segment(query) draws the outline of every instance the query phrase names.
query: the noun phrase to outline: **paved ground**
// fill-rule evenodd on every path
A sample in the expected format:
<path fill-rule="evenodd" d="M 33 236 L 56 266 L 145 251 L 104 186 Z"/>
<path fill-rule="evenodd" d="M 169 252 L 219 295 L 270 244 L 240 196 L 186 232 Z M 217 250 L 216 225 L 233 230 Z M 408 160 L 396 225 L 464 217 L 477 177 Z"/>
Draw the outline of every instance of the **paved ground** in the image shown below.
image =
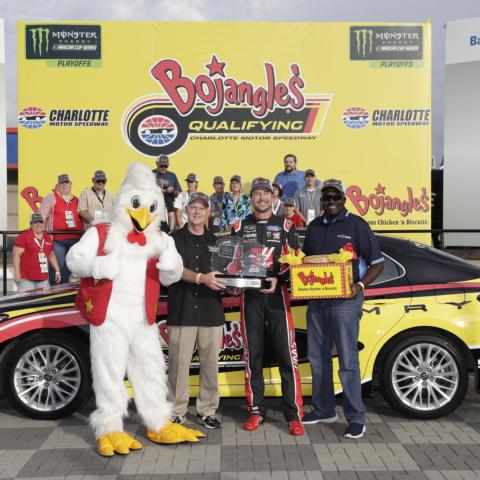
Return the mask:
<path fill-rule="evenodd" d="M 145 438 L 145 430 L 133 411 L 126 423 L 126 429 L 144 443 L 144 450 L 125 456 L 102 458 L 95 453 L 93 439 L 86 419 L 93 406 L 92 401 L 79 413 L 59 421 L 33 421 L 17 415 L 8 405 L 5 399 L 0 399 L 0 479 L 103 479 L 223 480 L 244 479 L 333 479 L 417 479 L 421 480 L 462 479 L 480 479 L 480 402 L 471 387 L 467 399 L 456 412 L 440 420 L 427 422 L 409 420 L 394 414 L 378 393 L 366 401 L 369 414 L 367 436 L 357 441 L 344 439 L 342 435 L 345 425 L 341 414 L 338 424 L 307 426 L 307 435 L 300 437 L 291 437 L 281 415 L 279 400 L 271 400 L 267 424 L 258 431 L 249 433 L 239 427 L 246 417 L 243 399 L 223 399 L 220 411 L 224 424 L 224 429 L 210 432 L 207 439 L 196 445 L 159 446 L 151 443 Z"/>

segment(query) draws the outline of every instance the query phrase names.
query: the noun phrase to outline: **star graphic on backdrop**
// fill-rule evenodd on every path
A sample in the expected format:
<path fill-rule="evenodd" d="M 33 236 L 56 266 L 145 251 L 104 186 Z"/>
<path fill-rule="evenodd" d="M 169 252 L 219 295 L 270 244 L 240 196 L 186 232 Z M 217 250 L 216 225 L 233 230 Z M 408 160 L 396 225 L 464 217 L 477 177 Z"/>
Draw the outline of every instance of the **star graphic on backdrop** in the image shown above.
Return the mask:
<path fill-rule="evenodd" d="M 91 313 L 94 308 L 94 306 L 90 298 L 89 300 L 85 302 L 85 305 L 87 313 Z"/>
<path fill-rule="evenodd" d="M 225 62 L 219 62 L 216 56 L 212 55 L 211 61 L 209 64 L 205 64 L 205 66 L 209 71 L 208 76 L 212 77 L 216 74 L 221 75 L 219 76 L 225 77 L 224 69 L 225 67 Z"/>
<path fill-rule="evenodd" d="M 378 183 L 376 187 L 375 186 L 375 191 L 377 195 L 381 194 L 385 194 L 385 187 Z"/>

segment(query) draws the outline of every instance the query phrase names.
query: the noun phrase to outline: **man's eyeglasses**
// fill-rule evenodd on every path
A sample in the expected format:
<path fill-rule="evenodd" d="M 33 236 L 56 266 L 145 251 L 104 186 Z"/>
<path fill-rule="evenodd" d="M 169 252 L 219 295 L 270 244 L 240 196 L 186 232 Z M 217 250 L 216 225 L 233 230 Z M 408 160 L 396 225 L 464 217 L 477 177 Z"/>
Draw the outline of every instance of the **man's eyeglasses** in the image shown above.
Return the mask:
<path fill-rule="evenodd" d="M 340 194 L 335 194 L 331 195 L 322 195 L 322 201 L 326 202 L 331 201 L 333 201 L 337 202 L 342 200 L 343 196 Z"/>
<path fill-rule="evenodd" d="M 105 184 L 106 182 L 106 180 L 96 180 L 95 183 Z"/>

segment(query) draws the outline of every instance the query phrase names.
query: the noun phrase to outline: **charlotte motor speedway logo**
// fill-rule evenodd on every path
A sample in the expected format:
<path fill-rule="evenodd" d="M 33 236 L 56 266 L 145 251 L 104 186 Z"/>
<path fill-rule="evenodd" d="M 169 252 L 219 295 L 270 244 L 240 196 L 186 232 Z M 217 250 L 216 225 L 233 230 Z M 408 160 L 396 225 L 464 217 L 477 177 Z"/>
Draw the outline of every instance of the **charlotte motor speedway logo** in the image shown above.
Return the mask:
<path fill-rule="evenodd" d="M 147 95 L 134 101 L 126 108 L 122 120 L 122 133 L 127 144 L 142 154 L 150 156 L 173 153 L 181 149 L 189 139 L 198 141 L 207 140 L 269 140 L 281 138 L 300 140 L 314 140 L 320 133 L 332 98 L 332 94 L 304 95 L 305 84 L 299 64 L 291 64 L 288 79 L 280 82 L 274 65 L 268 62 L 263 63 L 264 85 L 255 85 L 251 82 L 226 76 L 227 63 L 212 55 L 210 62 L 204 65 L 206 72 L 191 78 L 183 73 L 182 65 L 175 59 L 163 59 L 154 65 L 150 73 L 163 89 L 165 97 L 157 94 Z"/>
<path fill-rule="evenodd" d="M 373 110 L 371 116 L 367 110 L 361 107 L 351 107 L 343 112 L 342 119 L 343 123 L 348 127 L 354 129 L 358 129 L 367 126 L 370 122 L 372 127 L 424 127 L 430 125 L 430 109 L 413 108 L 393 109 L 378 108 Z"/>
<path fill-rule="evenodd" d="M 39 107 L 29 106 L 21 110 L 18 115 L 18 121 L 24 127 L 31 130 L 37 129 L 46 124 L 50 127 L 107 127 L 109 124 L 109 118 L 110 110 L 93 108 L 94 109 L 67 109 L 63 108 L 57 109 L 51 109 L 48 113 Z"/>
<path fill-rule="evenodd" d="M 24 127 L 28 129 L 37 129 L 41 127 L 45 124 L 47 120 L 47 116 L 45 111 L 40 108 L 36 107 L 26 107 L 19 112 L 18 119 L 19 123 Z"/>
<path fill-rule="evenodd" d="M 350 107 L 343 113 L 342 120 L 345 125 L 350 128 L 354 129 L 358 129 L 364 127 L 368 125 L 369 119 L 369 114 L 364 108 L 360 107 Z"/>

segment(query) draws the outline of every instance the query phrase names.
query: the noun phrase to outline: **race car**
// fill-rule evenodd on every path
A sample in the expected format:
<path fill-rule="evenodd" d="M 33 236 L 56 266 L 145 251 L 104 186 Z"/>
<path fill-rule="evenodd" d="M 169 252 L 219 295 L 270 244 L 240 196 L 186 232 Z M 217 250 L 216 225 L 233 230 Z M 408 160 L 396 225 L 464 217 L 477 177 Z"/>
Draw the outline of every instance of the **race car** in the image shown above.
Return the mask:
<path fill-rule="evenodd" d="M 358 346 L 362 379 L 365 392 L 377 387 L 393 408 L 412 419 L 432 419 L 448 414 L 460 404 L 466 393 L 470 372 L 474 372 L 476 389 L 479 390 L 480 361 L 480 268 L 458 258 L 413 241 L 385 236 L 378 236 L 385 259 L 384 272 L 366 291 Z M 51 419 L 65 417 L 80 408 L 90 396 L 90 382 L 88 326 L 73 306 L 78 284 L 67 284 L 5 297 L 0 300 L 0 388 L 14 408 L 25 415 L 38 419 Z M 219 360 L 220 370 L 219 374 L 220 392 L 223 397 L 244 395 L 243 357 L 238 296 L 223 298 L 227 321 Z M 306 328 L 306 302 L 292 302 L 292 311 L 295 321 L 298 358 L 304 396 L 311 395 L 311 373 L 307 357 Z M 268 349 L 263 370 L 267 396 L 281 396 L 280 377 L 273 349 Z M 157 323 L 164 346 L 164 353 L 168 357 L 166 290 L 161 293 L 158 309 Z M 198 358 L 195 350 L 191 364 L 190 389 L 192 397 L 198 393 Z M 339 377 L 334 377 L 336 392 L 341 393 Z M 338 371 L 338 361 L 333 350 L 334 371 Z"/>

